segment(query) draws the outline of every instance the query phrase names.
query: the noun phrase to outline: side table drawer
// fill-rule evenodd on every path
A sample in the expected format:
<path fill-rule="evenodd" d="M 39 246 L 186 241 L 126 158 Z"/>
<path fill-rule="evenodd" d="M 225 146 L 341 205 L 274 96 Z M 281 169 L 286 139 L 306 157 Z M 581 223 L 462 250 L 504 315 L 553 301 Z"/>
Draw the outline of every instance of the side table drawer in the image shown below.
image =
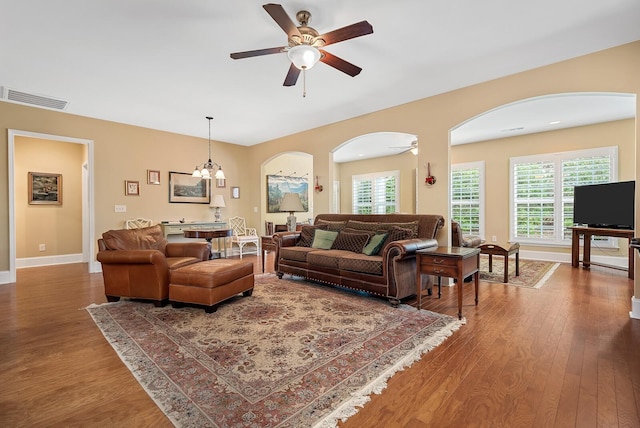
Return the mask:
<path fill-rule="evenodd" d="M 429 264 L 421 263 L 420 270 L 421 274 L 429 274 L 437 276 L 442 276 L 455 278 L 458 275 L 457 266 L 453 266 L 442 264 Z"/>

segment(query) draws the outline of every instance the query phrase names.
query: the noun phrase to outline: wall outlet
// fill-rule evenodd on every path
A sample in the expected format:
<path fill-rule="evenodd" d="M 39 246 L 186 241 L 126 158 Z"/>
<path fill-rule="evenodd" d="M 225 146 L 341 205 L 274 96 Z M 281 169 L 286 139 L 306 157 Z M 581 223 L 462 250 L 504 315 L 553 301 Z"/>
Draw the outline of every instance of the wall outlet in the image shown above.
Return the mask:
<path fill-rule="evenodd" d="M 258 207 L 253 207 L 254 214 L 255 213 L 259 212 L 258 211 Z"/>
<path fill-rule="evenodd" d="M 497 236 L 492 236 L 492 242 L 497 242 Z"/>
<path fill-rule="evenodd" d="M 126 212 L 126 205 L 115 205 L 114 210 L 117 213 L 122 213 Z"/>
<path fill-rule="evenodd" d="M 41 252 L 46 251 L 46 247 L 45 244 L 39 244 L 39 251 Z"/>

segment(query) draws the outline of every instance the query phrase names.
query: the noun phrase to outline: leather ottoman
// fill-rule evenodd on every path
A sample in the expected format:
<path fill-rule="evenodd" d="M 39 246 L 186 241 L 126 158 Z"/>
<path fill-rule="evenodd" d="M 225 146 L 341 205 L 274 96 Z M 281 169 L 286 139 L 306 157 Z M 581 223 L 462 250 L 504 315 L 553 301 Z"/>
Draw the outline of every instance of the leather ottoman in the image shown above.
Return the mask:
<path fill-rule="evenodd" d="M 219 303 L 241 293 L 245 296 L 251 296 L 254 284 L 253 262 L 230 259 L 216 259 L 193 264 L 170 271 L 169 299 L 174 307 L 181 307 L 185 303 L 205 306 L 206 313 L 215 312 Z"/>

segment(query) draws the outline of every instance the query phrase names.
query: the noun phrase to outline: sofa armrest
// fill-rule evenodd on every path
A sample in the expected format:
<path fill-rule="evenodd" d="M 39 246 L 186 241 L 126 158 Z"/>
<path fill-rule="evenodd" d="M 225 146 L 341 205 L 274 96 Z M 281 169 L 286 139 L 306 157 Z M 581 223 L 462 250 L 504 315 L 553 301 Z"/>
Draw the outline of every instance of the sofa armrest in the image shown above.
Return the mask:
<path fill-rule="evenodd" d="M 179 242 L 167 243 L 165 253 L 167 257 L 194 257 L 204 261 L 208 260 L 211 250 L 211 243 L 207 242 L 203 242 Z"/>
<path fill-rule="evenodd" d="M 429 248 L 437 247 L 439 242 L 435 239 L 426 239 L 414 238 L 404 240 L 394 241 L 387 246 L 383 254 L 383 258 L 392 257 L 397 257 L 401 259 L 414 255 L 416 251 Z"/>
<path fill-rule="evenodd" d="M 273 235 L 273 241 L 277 248 L 282 247 L 290 247 L 295 246 L 299 240 L 300 236 L 300 232 L 279 232 Z"/>
<path fill-rule="evenodd" d="M 164 254 L 158 250 L 153 250 L 113 250 L 99 251 L 97 255 L 97 260 L 104 264 L 151 264 L 166 263 L 166 258 Z"/>
<path fill-rule="evenodd" d="M 392 298 L 408 296 L 414 294 L 416 289 L 416 251 L 429 248 L 435 248 L 439 245 L 437 239 L 427 239 L 416 238 L 404 240 L 394 241 L 388 245 L 383 254 L 383 273 L 387 276 L 388 288 L 388 296 Z M 433 280 L 429 275 L 423 275 L 423 283 L 420 288 L 430 287 Z"/>

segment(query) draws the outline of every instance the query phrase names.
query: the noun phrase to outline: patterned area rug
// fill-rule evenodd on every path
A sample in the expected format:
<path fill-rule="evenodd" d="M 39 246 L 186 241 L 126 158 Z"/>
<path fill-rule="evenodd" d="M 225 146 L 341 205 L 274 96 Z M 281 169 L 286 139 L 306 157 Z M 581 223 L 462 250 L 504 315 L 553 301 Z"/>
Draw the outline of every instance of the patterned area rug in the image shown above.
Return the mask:
<path fill-rule="evenodd" d="M 152 304 L 126 300 L 117 303 L 93 305 L 87 309 L 106 338 L 151 397 L 176 426 L 205 427 L 289 427 L 332 426 L 356 413 L 372 393 L 381 393 L 386 386 L 386 380 L 440 344 L 464 323 L 455 318 L 403 305 L 395 309 L 385 300 L 298 280 L 280 279 L 270 274 L 257 276 L 253 297 L 235 297 L 221 305 L 215 313 L 209 314 L 198 308 L 155 308 Z"/>
<path fill-rule="evenodd" d="M 508 285 L 532 288 L 540 288 L 553 273 L 560 263 L 544 261 L 519 259 L 520 275 L 515 277 L 515 257 L 509 257 L 509 268 Z M 489 282 L 503 283 L 504 279 L 504 257 L 500 256 L 493 256 L 493 268 L 491 273 L 489 272 L 488 255 L 481 255 L 480 260 L 480 270 L 479 275 L 481 280 Z"/>

